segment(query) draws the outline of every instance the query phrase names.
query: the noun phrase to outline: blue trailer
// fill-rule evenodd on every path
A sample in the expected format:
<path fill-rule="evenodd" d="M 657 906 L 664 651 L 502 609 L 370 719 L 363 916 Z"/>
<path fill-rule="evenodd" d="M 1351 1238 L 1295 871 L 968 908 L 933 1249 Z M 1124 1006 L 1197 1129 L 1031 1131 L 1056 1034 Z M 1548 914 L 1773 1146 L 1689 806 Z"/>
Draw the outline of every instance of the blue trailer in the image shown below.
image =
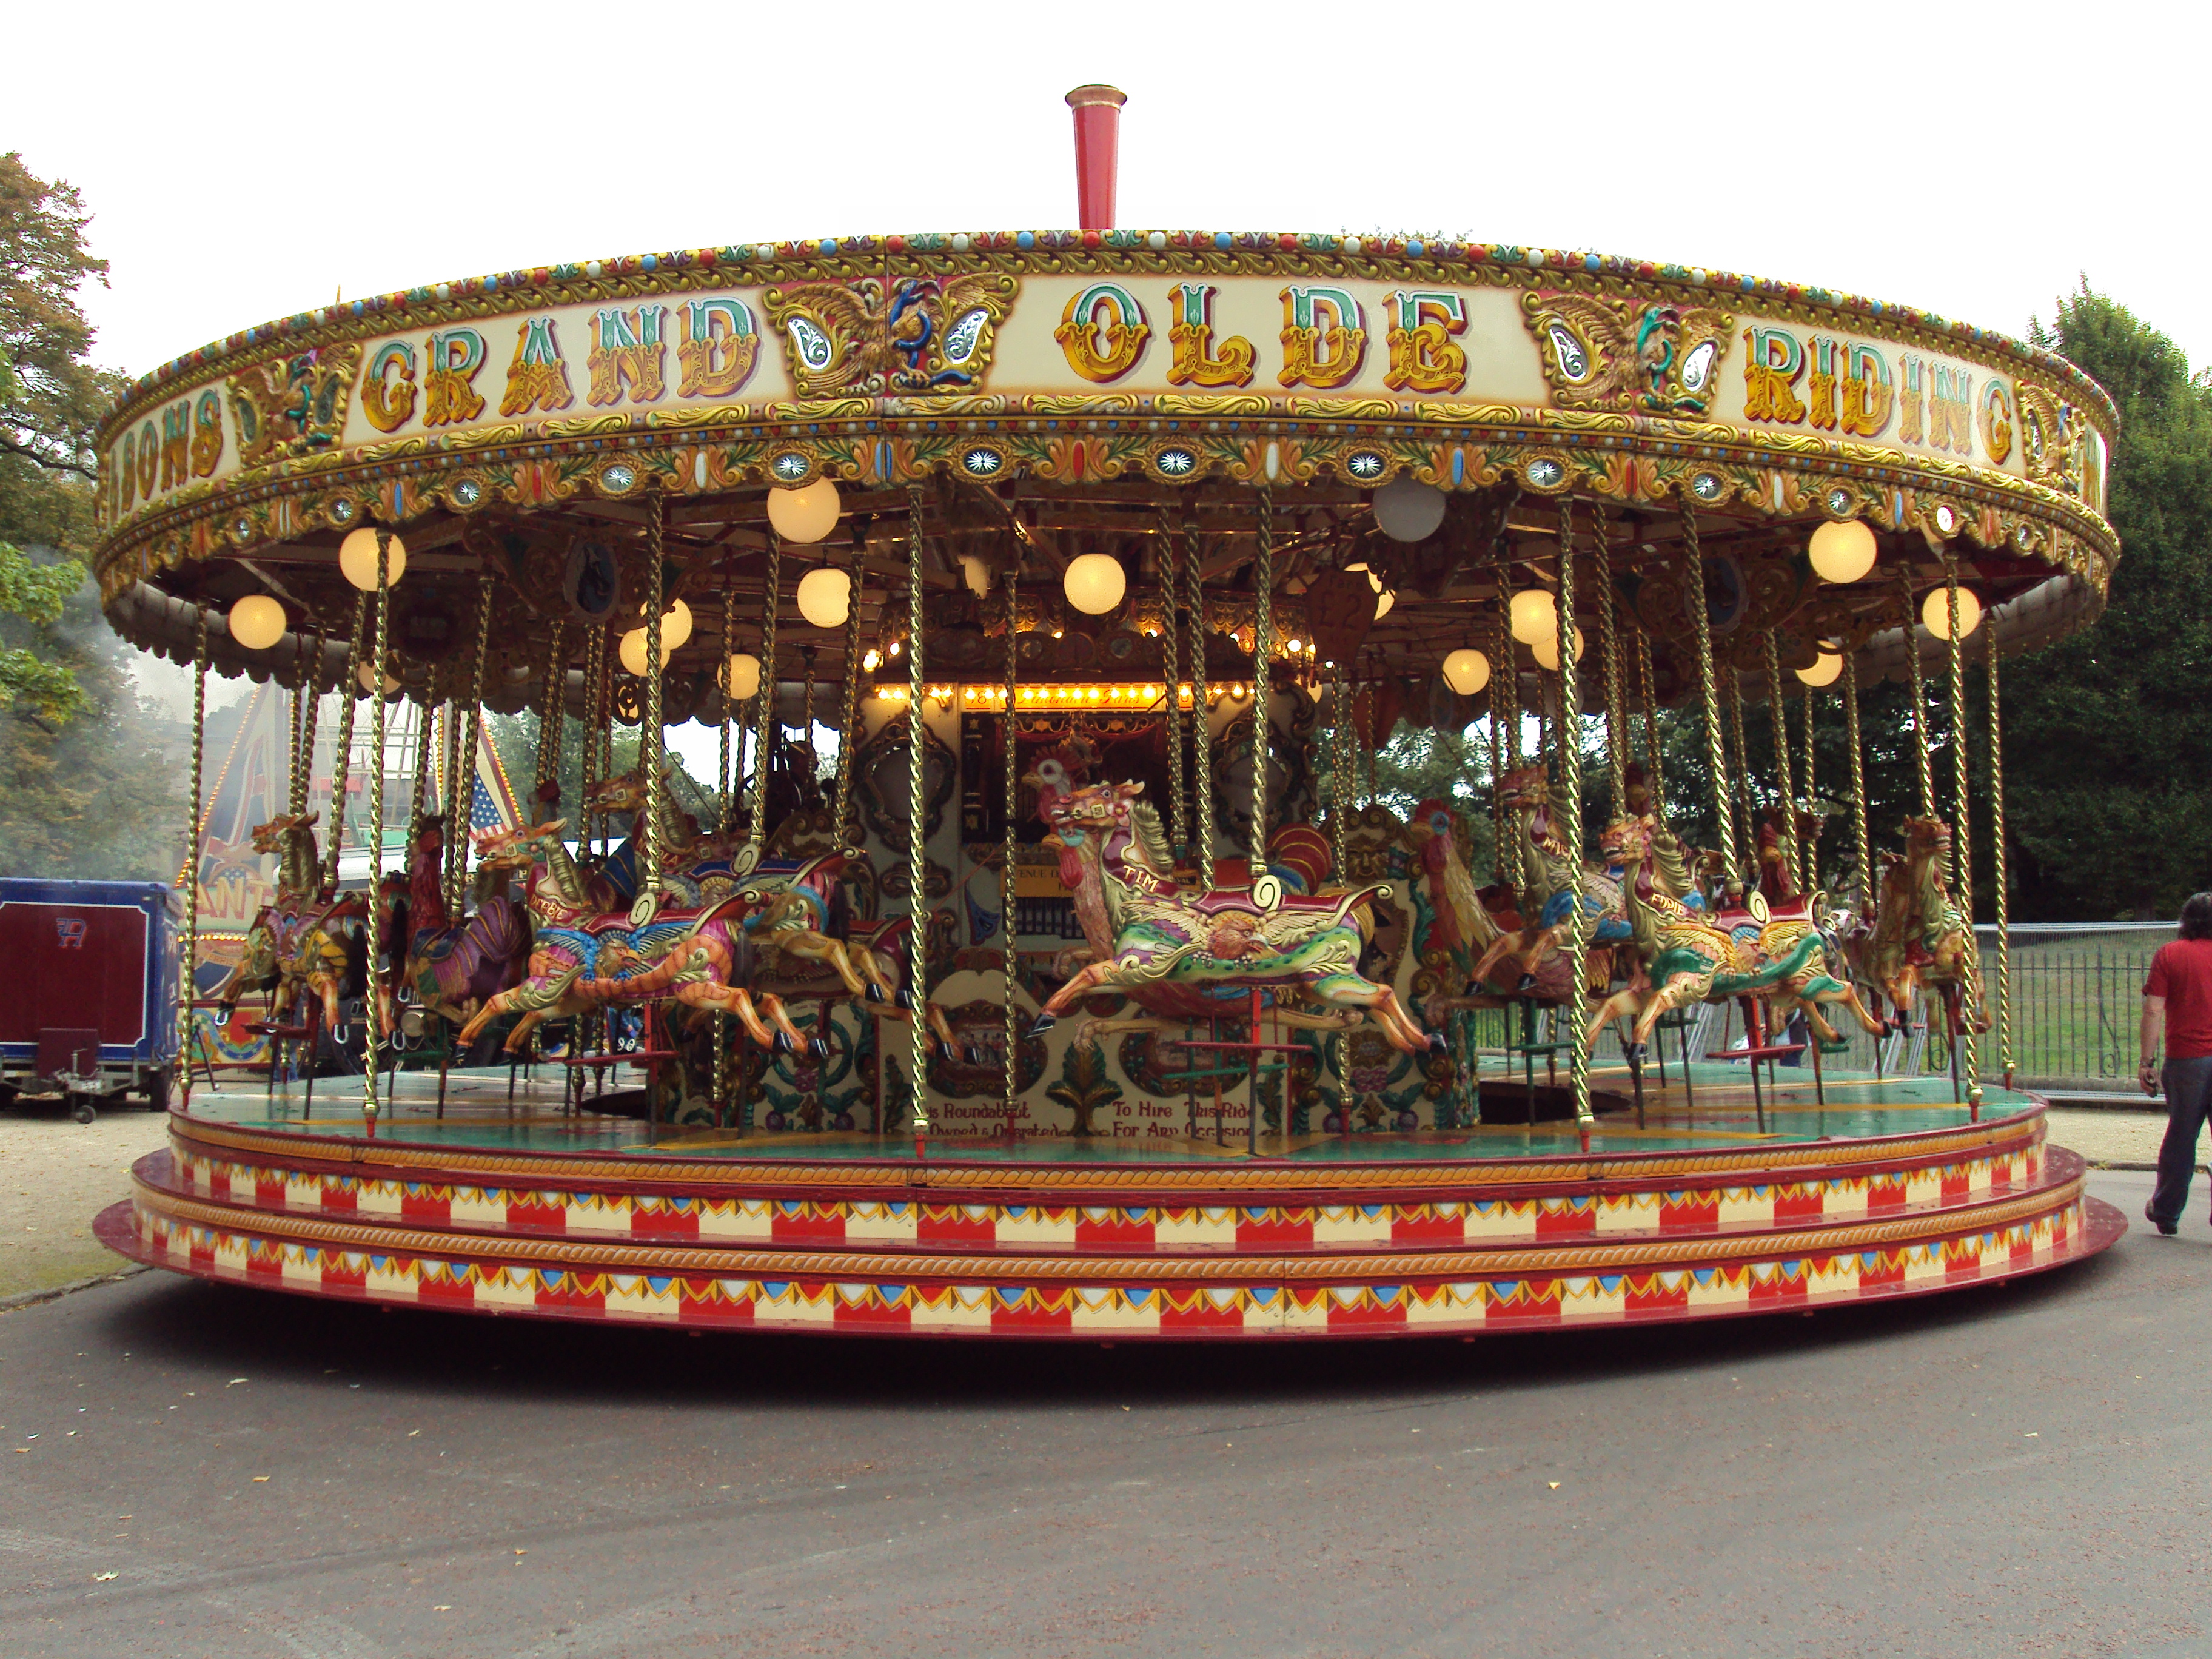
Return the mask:
<path fill-rule="evenodd" d="M 0 878 L 0 1107 L 30 1099 L 64 1100 L 80 1122 L 91 1122 L 97 1103 L 139 1093 L 149 1109 L 165 1109 L 177 1067 L 180 896 L 173 889 L 154 883 Z"/>

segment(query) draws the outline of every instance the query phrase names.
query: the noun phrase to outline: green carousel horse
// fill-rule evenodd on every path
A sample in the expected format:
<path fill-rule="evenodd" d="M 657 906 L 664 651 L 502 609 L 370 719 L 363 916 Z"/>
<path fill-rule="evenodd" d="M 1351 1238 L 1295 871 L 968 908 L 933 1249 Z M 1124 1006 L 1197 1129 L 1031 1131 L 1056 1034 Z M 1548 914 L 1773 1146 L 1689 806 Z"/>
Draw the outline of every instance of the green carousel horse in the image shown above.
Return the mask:
<path fill-rule="evenodd" d="M 1624 818 L 1608 827 L 1600 842 L 1601 852 L 1623 870 L 1628 925 L 1644 971 L 1593 1010 L 1585 1039 L 1590 1043 L 1610 1020 L 1633 1014 L 1633 1042 L 1644 1045 L 1662 1014 L 1700 1002 L 1754 997 L 1802 1009 L 1821 1041 L 1836 1042 L 1838 1035 L 1819 1011 L 1821 1005 L 1839 1004 L 1850 1009 L 1869 1035 L 1881 1036 L 1884 1028 L 1863 1005 L 1853 985 L 1830 971 L 1829 940 L 1808 915 L 1771 916 L 1759 895 L 1748 910 L 1696 911 L 1661 890 L 1652 874 L 1652 846 L 1658 830 L 1651 817 Z"/>

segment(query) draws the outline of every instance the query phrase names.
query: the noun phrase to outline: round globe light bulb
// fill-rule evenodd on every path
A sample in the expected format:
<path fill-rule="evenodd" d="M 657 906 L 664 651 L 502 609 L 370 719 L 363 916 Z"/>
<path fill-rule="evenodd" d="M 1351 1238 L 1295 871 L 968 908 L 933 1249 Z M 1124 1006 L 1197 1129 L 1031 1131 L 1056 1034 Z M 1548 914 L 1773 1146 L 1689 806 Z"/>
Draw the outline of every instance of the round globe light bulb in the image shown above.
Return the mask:
<path fill-rule="evenodd" d="M 749 699 L 757 694 L 760 686 L 761 665 L 758 658 L 748 653 L 733 653 L 729 657 L 727 671 L 729 696 L 735 700 Z"/>
<path fill-rule="evenodd" d="M 1509 621 L 1511 635 L 1516 641 L 1530 646 L 1556 633 L 1556 606 L 1553 593 L 1548 589 L 1536 588 L 1513 593 L 1509 603 Z"/>
<path fill-rule="evenodd" d="M 693 617 L 688 605 L 679 599 L 672 602 L 662 613 L 661 626 L 662 653 L 664 664 L 670 654 L 688 641 L 693 631 Z M 641 605 L 637 612 L 641 625 L 646 617 L 645 608 Z M 636 631 L 642 637 L 647 630 L 642 625 Z"/>
<path fill-rule="evenodd" d="M 1823 651 L 1819 653 L 1813 665 L 1794 671 L 1802 683 L 1809 687 L 1819 688 L 1832 684 L 1840 677 L 1843 668 L 1843 658 L 1838 654 Z"/>
<path fill-rule="evenodd" d="M 1403 475 L 1375 491 L 1370 502 L 1376 523 L 1384 534 L 1401 543 L 1416 543 L 1425 539 L 1439 527 L 1446 510 L 1447 498 L 1443 489 Z"/>
<path fill-rule="evenodd" d="M 1928 630 L 1936 638 L 1948 640 L 1951 637 L 1949 591 L 1948 586 L 1937 586 L 1926 595 L 1922 610 L 1922 619 Z M 1982 617 L 1982 604 L 1971 590 L 1962 586 L 1958 589 L 1958 614 L 1960 639 L 1973 635 Z"/>
<path fill-rule="evenodd" d="M 1064 590 L 1069 603 L 1084 614 L 1097 616 L 1109 612 L 1122 601 L 1127 587 L 1127 576 L 1119 561 L 1107 554 L 1091 553 L 1080 556 L 1070 562 L 1064 576 Z"/>
<path fill-rule="evenodd" d="M 1456 695 L 1471 696 L 1482 690 L 1488 684 L 1491 671 L 1488 659 L 1481 651 L 1462 647 L 1449 653 L 1443 660 L 1442 672 L 1446 683 Z"/>
<path fill-rule="evenodd" d="M 1539 665 L 1547 670 L 1557 672 L 1560 667 L 1557 636 L 1554 633 L 1530 644 L 1530 651 Z M 1577 627 L 1573 629 L 1572 653 L 1574 659 L 1577 661 L 1583 653 L 1585 644 L 1583 630 Z"/>
<path fill-rule="evenodd" d="M 623 668 L 632 676 L 643 677 L 648 669 L 646 631 L 641 628 L 626 632 L 618 640 L 618 659 Z"/>
<path fill-rule="evenodd" d="M 824 539 L 836 526 L 842 511 L 842 504 L 834 482 L 823 477 L 798 489 L 770 489 L 767 500 L 768 515 L 775 532 L 788 542 L 810 544 Z"/>
<path fill-rule="evenodd" d="M 230 609 L 228 617 L 229 634 L 237 643 L 251 650 L 264 650 L 276 644 L 285 633 L 286 617 L 283 604 L 270 595 L 257 593 L 240 598 Z"/>
<path fill-rule="evenodd" d="M 340 570 L 347 581 L 359 591 L 374 592 L 377 586 L 378 543 L 379 528 L 365 525 L 349 532 L 342 543 L 339 552 Z M 406 568 L 406 551 L 402 539 L 395 533 L 383 532 L 388 536 L 386 586 L 397 586 Z"/>
<path fill-rule="evenodd" d="M 1813 570 L 1824 580 L 1836 585 L 1858 582 L 1872 570 L 1878 557 L 1878 547 L 1873 530 L 1857 520 L 1824 522 L 1813 532 L 1807 549 Z"/>
<path fill-rule="evenodd" d="M 360 689 L 368 693 L 375 688 L 370 663 L 363 662 L 357 665 L 356 678 Z M 400 681 L 387 674 L 381 677 L 381 693 L 387 697 L 400 690 Z"/>
<path fill-rule="evenodd" d="M 842 627 L 848 620 L 852 584 L 850 572 L 824 566 L 809 571 L 801 578 L 797 589 L 797 605 L 804 619 L 811 625 L 823 629 Z"/>

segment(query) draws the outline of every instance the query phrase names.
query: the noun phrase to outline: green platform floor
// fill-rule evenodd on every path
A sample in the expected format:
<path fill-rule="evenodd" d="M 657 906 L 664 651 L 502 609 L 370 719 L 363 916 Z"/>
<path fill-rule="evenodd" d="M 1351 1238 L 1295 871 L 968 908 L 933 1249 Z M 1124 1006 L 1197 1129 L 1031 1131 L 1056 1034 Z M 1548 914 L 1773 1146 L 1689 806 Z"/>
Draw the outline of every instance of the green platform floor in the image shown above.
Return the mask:
<path fill-rule="evenodd" d="M 805 1159 L 911 1160 L 915 1154 L 910 1134 L 716 1130 L 693 1125 L 648 1127 L 636 1118 L 563 1109 L 558 1078 L 546 1066 L 510 1085 L 503 1066 L 450 1073 L 443 1117 L 437 1115 L 435 1073 L 403 1073 L 378 1118 L 375 1138 L 414 1145 L 541 1152 Z M 1825 1078 L 1826 1106 L 1817 1103 L 1812 1073 L 1782 1069 L 1765 1101 L 1765 1131 L 1759 1130 L 1745 1066 L 1717 1061 L 1692 1067 L 1693 1106 L 1685 1099 L 1680 1066 L 1669 1067 L 1670 1087 L 1662 1091 L 1648 1073 L 1644 1127 L 1638 1128 L 1624 1067 L 1592 1073 L 1601 1111 L 1589 1151 L 1614 1155 L 1901 1135 L 1960 1126 L 1970 1121 L 1946 1076 L 1882 1079 L 1832 1072 Z M 931 1160 L 1128 1165 L 1249 1158 L 1240 1108 L 1216 1141 L 1209 1111 L 1201 1104 L 1201 1134 L 1189 1138 L 1181 1099 L 1168 1133 L 1134 1137 L 978 1136 L 973 1115 L 963 1117 L 958 1133 L 933 1131 L 927 1151 Z M 1441 1162 L 1581 1153 L 1574 1123 L 1569 1121 L 1403 1133 L 1376 1131 L 1281 1137 L 1262 1127 L 1257 1157 L 1299 1163 Z M 235 1075 L 192 1090 L 188 1115 L 216 1125 L 360 1139 L 365 1128 L 359 1079 L 318 1079 L 310 1112 L 302 1085 L 280 1085 L 271 1098 L 260 1079 Z M 1987 1084 L 1980 1115 L 1987 1122 L 2039 1107 L 2035 1097 Z M 1485 1067 L 1481 1079 L 1492 1090 L 1520 1085 L 1520 1073 Z"/>

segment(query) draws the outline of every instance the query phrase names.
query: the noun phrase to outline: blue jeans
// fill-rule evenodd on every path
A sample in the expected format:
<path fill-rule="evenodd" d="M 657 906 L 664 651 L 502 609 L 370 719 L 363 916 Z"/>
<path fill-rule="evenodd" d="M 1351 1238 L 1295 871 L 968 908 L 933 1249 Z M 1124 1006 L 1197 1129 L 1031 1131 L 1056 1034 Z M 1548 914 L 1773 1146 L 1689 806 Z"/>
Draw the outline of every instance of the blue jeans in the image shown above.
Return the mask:
<path fill-rule="evenodd" d="M 2154 1220 L 2178 1221 L 2184 1212 L 2195 1168 L 2197 1145 L 2212 1104 L 2212 1057 L 2166 1060 L 2161 1080 L 2168 1107 L 2169 1121 L 2159 1157 L 2157 1182 L 2149 1208 Z"/>

